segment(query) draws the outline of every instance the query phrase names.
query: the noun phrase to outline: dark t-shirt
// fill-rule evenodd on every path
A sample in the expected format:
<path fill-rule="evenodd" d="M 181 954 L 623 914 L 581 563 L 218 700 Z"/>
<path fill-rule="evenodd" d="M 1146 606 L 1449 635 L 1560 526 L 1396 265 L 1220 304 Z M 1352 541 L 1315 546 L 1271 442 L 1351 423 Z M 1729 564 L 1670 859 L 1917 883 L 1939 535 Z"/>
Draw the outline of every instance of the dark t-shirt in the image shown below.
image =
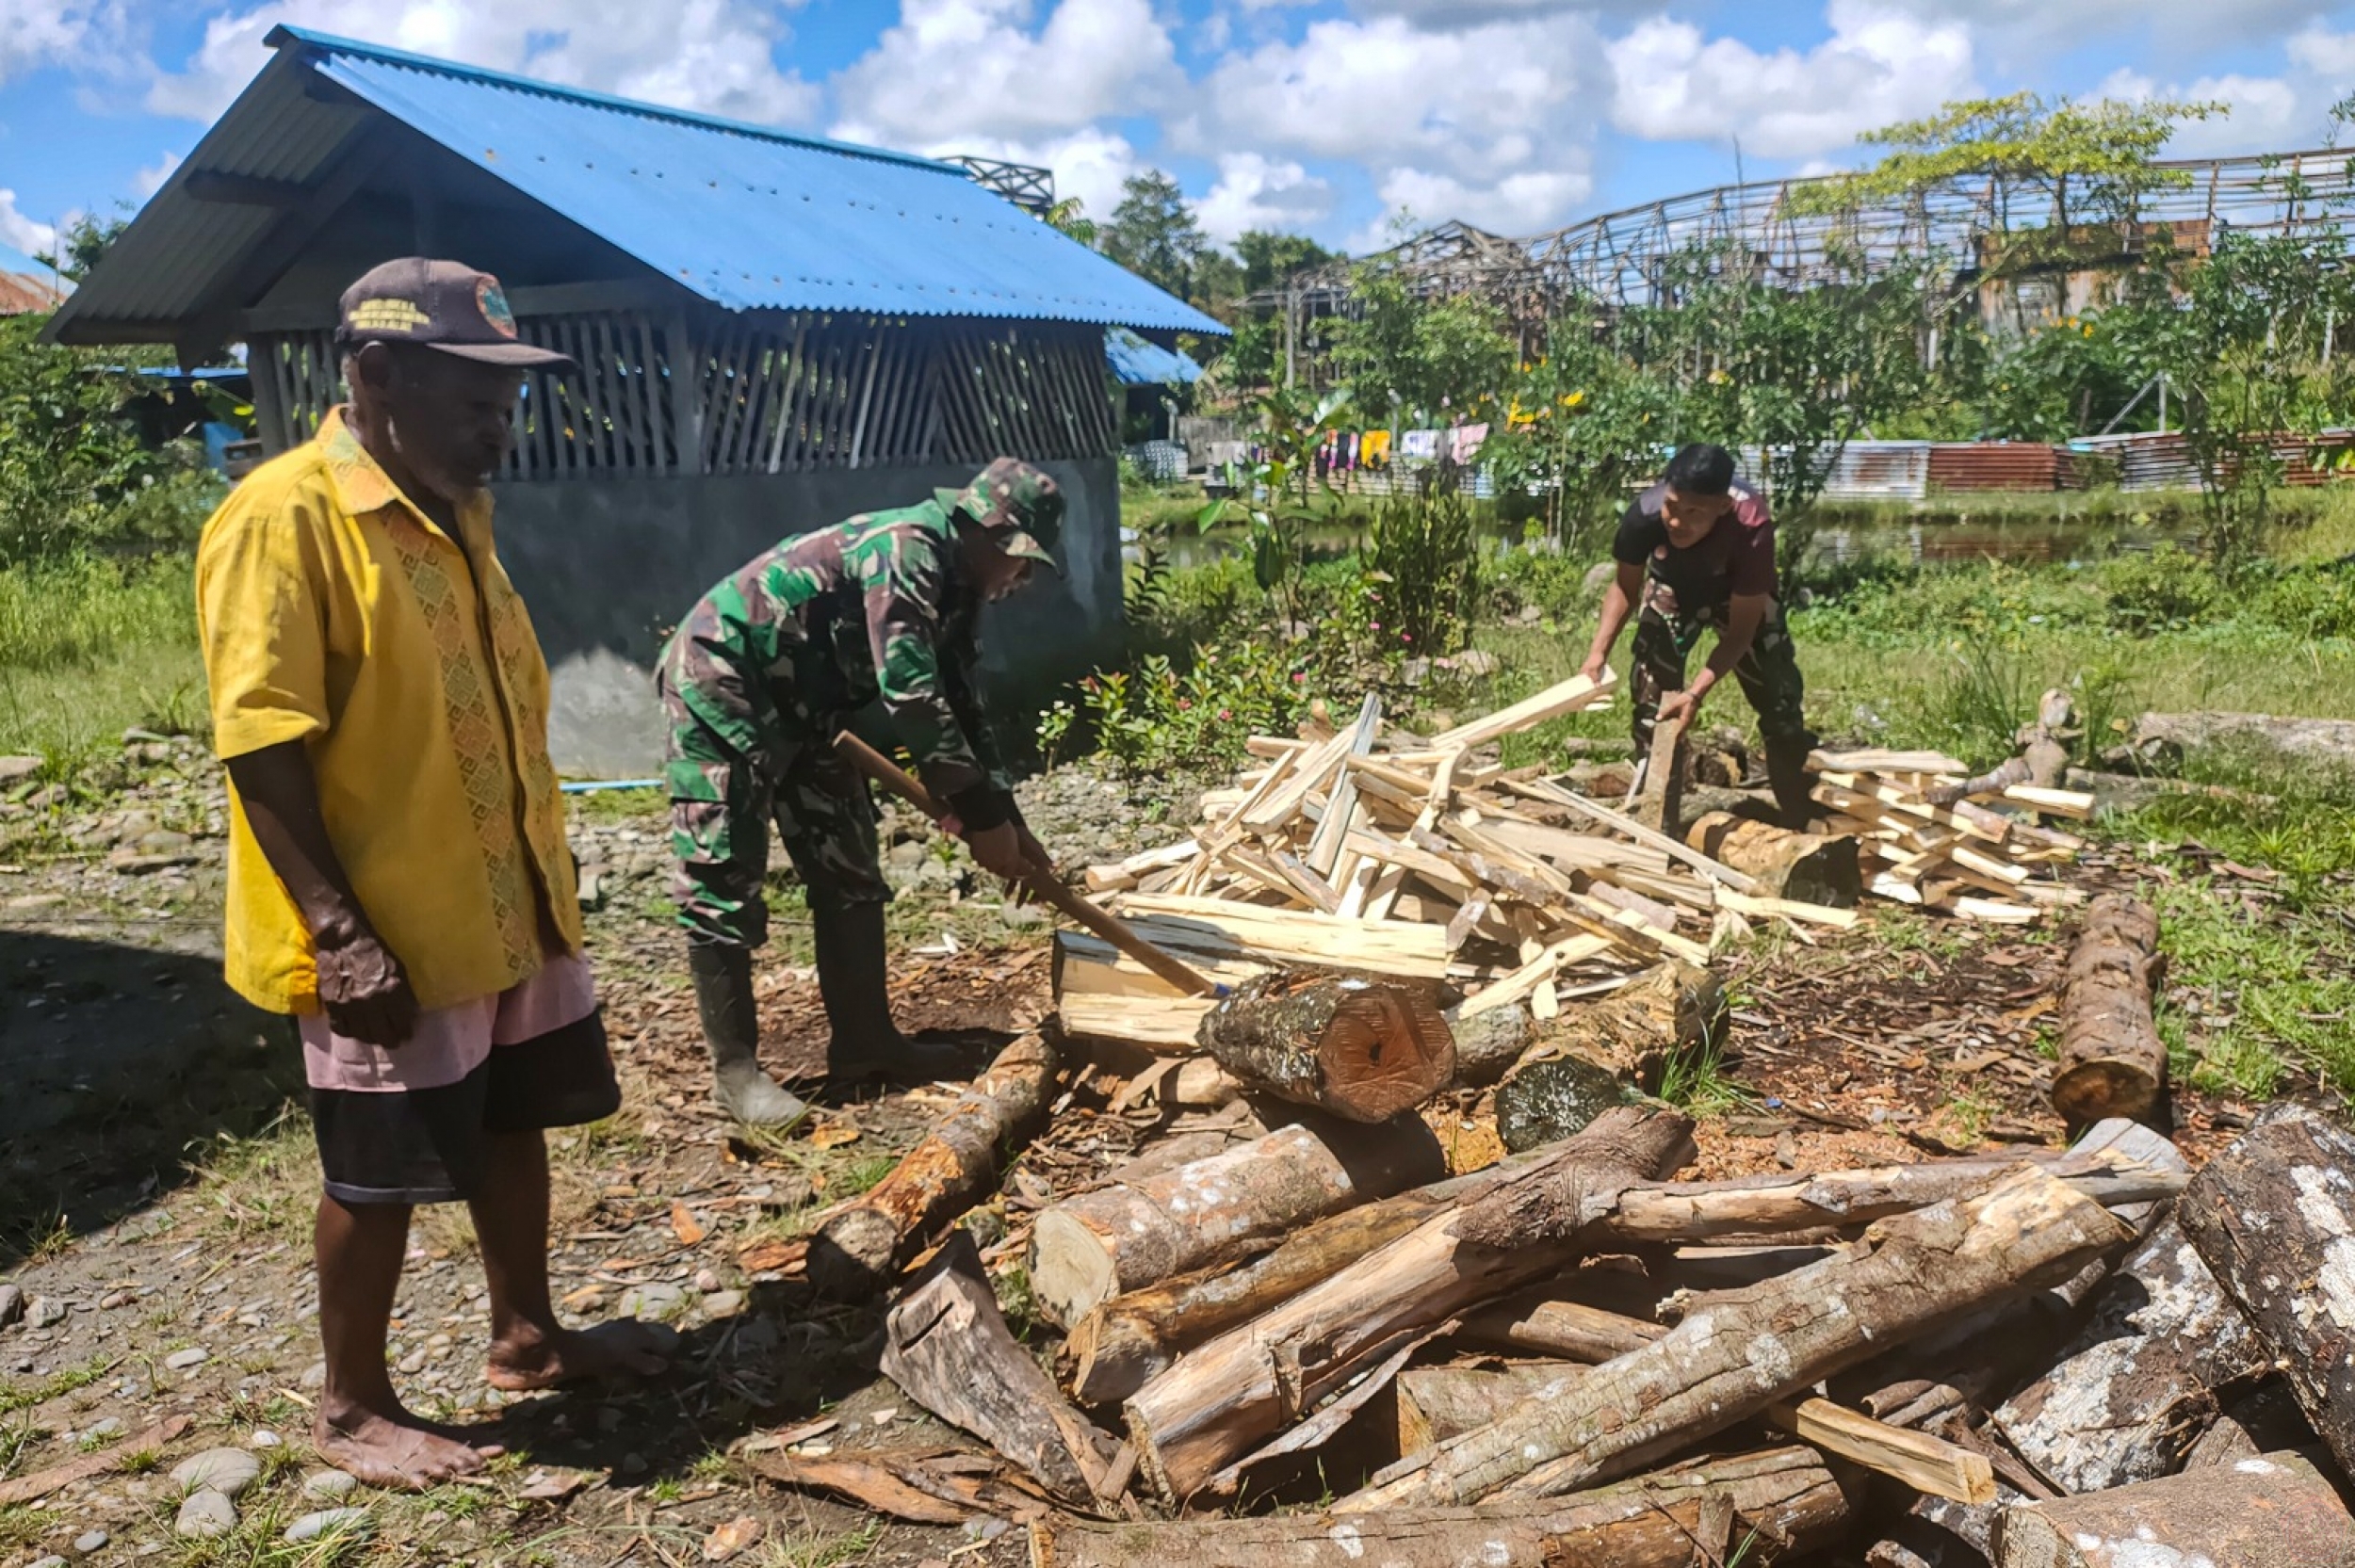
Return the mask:
<path fill-rule="evenodd" d="M 1763 502 L 1750 490 L 1737 483 L 1730 490 L 1735 505 L 1698 544 L 1683 550 L 1670 544 L 1662 509 L 1667 487 L 1664 484 L 1644 492 L 1623 515 L 1612 552 L 1620 563 L 1646 565 L 1649 575 L 1668 586 L 1685 610 L 1702 610 L 1722 606 L 1734 595 L 1778 594 L 1773 524 Z"/>

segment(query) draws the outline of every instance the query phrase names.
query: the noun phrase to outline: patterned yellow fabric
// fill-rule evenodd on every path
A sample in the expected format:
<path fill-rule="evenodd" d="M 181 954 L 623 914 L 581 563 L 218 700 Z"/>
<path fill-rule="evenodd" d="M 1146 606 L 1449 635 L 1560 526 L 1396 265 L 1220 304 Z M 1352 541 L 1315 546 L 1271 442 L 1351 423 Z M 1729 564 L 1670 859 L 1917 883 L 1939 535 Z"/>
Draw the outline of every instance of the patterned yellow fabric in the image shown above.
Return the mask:
<path fill-rule="evenodd" d="M 555 935 L 575 949 L 583 941 L 558 783 L 546 751 L 548 673 L 524 606 L 495 558 L 487 496 L 461 509 L 461 546 L 409 504 L 336 412 L 314 441 L 250 475 L 207 525 L 198 554 L 198 604 L 219 754 L 228 758 L 293 739 L 307 746 L 330 834 L 364 910 L 408 971 L 422 1006 L 443 1007 L 503 992 L 541 964 L 543 911 Z M 283 1012 L 317 1010 L 310 938 L 284 888 L 260 853 L 240 809 L 233 810 L 226 943 L 228 980 L 256 1004 Z"/>

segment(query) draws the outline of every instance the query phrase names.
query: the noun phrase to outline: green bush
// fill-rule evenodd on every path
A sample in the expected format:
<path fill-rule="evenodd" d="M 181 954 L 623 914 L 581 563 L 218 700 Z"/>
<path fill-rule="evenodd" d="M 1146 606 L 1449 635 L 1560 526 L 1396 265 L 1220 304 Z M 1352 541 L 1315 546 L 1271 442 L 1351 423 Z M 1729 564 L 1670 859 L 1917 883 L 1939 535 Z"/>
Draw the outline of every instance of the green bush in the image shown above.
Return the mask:
<path fill-rule="evenodd" d="M 1533 606 L 1547 618 L 1561 621 L 1583 620 L 1600 603 L 1600 590 L 1587 589 L 1586 580 L 1598 561 L 1571 553 L 1554 550 L 1533 539 L 1529 544 L 1499 552 L 1487 565 L 1484 582 L 1487 602 L 1497 618 L 1511 618 Z"/>
<path fill-rule="evenodd" d="M 1384 614 L 1369 630 L 1402 644 L 1415 655 L 1436 657 L 1454 654 L 1469 643 L 1479 586 L 1480 552 L 1472 508 L 1460 493 L 1394 497 L 1376 509 L 1367 542 L 1364 569 L 1381 581 L 1374 597 Z"/>
<path fill-rule="evenodd" d="M 1100 671 L 1079 682 L 1079 708 L 1058 703 L 1040 725 L 1041 750 L 1055 756 L 1082 720 L 1102 754 L 1129 772 L 1153 772 L 1189 767 L 1239 767 L 1251 734 L 1290 733 L 1312 696 L 1312 675 L 1307 660 L 1248 639 L 1196 650 L 1191 668 L 1182 668 L 1164 655 L 1147 655 L 1130 671 Z"/>
<path fill-rule="evenodd" d="M 2179 547 L 2169 543 L 2147 553 L 2121 555 L 2101 564 L 2097 578 L 2108 597 L 2112 622 L 2124 629 L 2140 632 L 2185 626 L 2207 619 L 2217 606 L 2222 591 L 2211 565 Z"/>
<path fill-rule="evenodd" d="M 2355 639 L 2355 567 L 2344 566 L 2283 572 L 2252 588 L 2249 595 L 2251 615 L 2267 624 L 2306 639 Z"/>

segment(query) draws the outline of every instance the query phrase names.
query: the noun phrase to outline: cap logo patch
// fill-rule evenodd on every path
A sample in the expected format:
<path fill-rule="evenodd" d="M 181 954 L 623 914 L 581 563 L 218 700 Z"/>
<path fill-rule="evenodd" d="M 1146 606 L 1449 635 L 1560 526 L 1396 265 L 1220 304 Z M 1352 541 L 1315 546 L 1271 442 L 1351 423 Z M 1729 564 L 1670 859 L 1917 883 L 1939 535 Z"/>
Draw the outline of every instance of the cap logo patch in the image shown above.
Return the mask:
<path fill-rule="evenodd" d="M 413 332 L 429 322 L 430 316 L 415 301 L 392 298 L 361 300 L 353 306 L 349 315 L 349 327 L 355 331 L 383 331 Z"/>
<path fill-rule="evenodd" d="M 489 325 L 501 335 L 511 339 L 518 336 L 515 321 L 503 291 L 495 281 L 486 276 L 478 280 L 476 293 L 479 309 Z"/>

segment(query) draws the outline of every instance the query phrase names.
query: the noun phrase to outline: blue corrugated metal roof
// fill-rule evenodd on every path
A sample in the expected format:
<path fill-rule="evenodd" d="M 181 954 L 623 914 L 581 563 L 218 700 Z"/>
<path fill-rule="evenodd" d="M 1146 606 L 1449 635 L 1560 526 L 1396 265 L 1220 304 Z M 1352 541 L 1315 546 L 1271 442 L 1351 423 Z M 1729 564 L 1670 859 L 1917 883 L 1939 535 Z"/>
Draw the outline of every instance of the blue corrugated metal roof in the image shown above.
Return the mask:
<path fill-rule="evenodd" d="M 1204 374 L 1202 367 L 1182 352 L 1156 345 L 1123 327 L 1109 330 L 1106 336 L 1107 360 L 1117 380 L 1127 385 L 1176 385 L 1192 383 Z"/>
<path fill-rule="evenodd" d="M 616 99 L 382 49 L 305 30 L 280 27 L 270 40 L 302 46 L 318 73 L 716 304 L 730 309 L 779 309 L 1055 319 L 1224 335 L 1219 323 L 971 183 L 949 165 Z"/>

